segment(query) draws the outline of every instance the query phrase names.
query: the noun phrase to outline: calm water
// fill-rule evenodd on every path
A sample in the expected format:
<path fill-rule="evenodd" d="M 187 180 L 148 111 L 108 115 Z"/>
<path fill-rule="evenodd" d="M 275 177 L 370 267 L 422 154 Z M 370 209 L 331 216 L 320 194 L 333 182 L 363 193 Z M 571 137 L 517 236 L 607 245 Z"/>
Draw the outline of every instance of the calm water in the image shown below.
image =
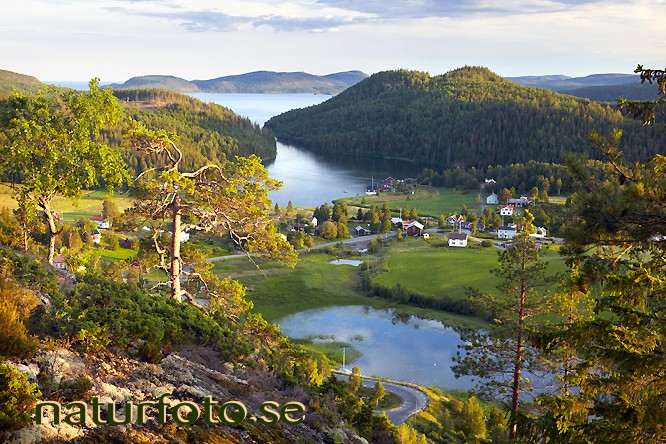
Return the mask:
<path fill-rule="evenodd" d="M 290 200 L 297 206 L 315 207 L 338 198 L 364 194 L 367 187 L 373 179 L 381 180 L 389 176 L 397 178 L 414 177 L 422 170 L 423 166 L 403 161 L 352 157 L 348 156 L 327 156 L 315 154 L 293 146 L 283 144 L 278 141 L 276 159 L 266 164 L 270 176 L 283 181 L 282 189 L 269 195 L 272 200 L 283 207 Z M 233 94 L 191 93 L 190 95 L 206 102 L 218 103 L 262 125 L 271 117 L 292 109 L 308 107 L 327 100 L 332 96 L 309 94 Z"/>
<path fill-rule="evenodd" d="M 392 310 L 377 310 L 372 308 L 356 306 L 344 306 L 310 310 L 288 316 L 276 322 L 285 334 L 293 338 L 315 337 L 319 335 L 326 337 L 333 336 L 333 340 L 347 342 L 360 350 L 363 354 L 361 359 L 346 367 L 358 366 L 363 374 L 380 376 L 427 386 L 437 386 L 443 389 L 469 389 L 473 387 L 472 379 L 467 377 L 456 379 L 451 370 L 452 358 L 457 352 L 457 345 L 463 344 L 456 332 L 437 321 L 424 320 L 413 317 L 397 318 Z"/>

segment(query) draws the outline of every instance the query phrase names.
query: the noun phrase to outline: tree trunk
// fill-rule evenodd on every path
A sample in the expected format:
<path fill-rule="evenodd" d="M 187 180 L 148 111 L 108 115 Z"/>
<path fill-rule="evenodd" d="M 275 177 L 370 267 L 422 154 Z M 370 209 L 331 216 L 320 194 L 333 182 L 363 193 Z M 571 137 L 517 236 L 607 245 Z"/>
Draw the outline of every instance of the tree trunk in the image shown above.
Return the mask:
<path fill-rule="evenodd" d="M 28 231 L 27 227 L 24 227 L 23 230 L 23 241 L 24 253 L 27 254 L 28 252 L 29 247 L 28 242 Z"/>
<path fill-rule="evenodd" d="M 509 438 L 512 439 L 516 437 L 517 431 L 517 416 L 519 405 L 520 385 L 520 381 L 522 366 L 523 331 L 519 331 L 517 340 L 515 354 L 516 352 L 513 376 L 512 391 L 511 414 L 511 422 L 509 430 Z"/>
<path fill-rule="evenodd" d="M 48 254 L 47 259 L 49 264 L 53 266 L 53 261 L 55 254 L 55 243 L 56 237 L 58 233 L 55 223 L 55 219 L 50 209 L 48 204 L 41 204 L 45 216 L 48 230 L 47 234 L 49 239 Z"/>
<path fill-rule="evenodd" d="M 519 407 L 520 389 L 520 381 L 523 362 L 524 321 L 525 319 L 525 309 L 527 289 L 527 284 L 524 280 L 524 274 L 526 269 L 527 261 L 526 251 L 523 251 L 521 259 L 521 269 L 523 273 L 520 279 L 520 283 L 518 323 L 514 365 L 512 389 L 511 416 L 511 423 L 509 429 L 509 438 L 514 439 L 517 434 L 517 425 L 518 427 L 517 416 Z"/>
<path fill-rule="evenodd" d="M 171 297 L 180 302 L 181 296 L 180 278 L 181 272 L 180 247 L 181 241 L 181 224 L 180 201 L 180 197 L 176 191 L 172 204 L 172 241 L 170 263 Z"/>

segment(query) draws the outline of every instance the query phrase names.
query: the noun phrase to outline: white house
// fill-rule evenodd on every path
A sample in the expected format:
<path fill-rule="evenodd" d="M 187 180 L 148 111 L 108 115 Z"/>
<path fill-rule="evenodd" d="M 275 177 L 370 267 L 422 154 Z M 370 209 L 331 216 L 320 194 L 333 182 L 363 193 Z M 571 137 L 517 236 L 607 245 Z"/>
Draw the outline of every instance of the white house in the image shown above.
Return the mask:
<path fill-rule="evenodd" d="M 524 195 L 517 199 L 513 198 L 511 198 L 507 200 L 507 204 L 514 205 L 515 207 L 522 208 L 528 207 L 529 205 L 533 203 L 534 202 L 530 200 L 525 196 Z"/>
<path fill-rule="evenodd" d="M 500 215 L 503 216 L 512 216 L 514 213 L 514 207 L 515 206 L 511 205 L 500 206 Z"/>
<path fill-rule="evenodd" d="M 402 218 L 398 217 L 392 217 L 391 219 L 391 223 L 392 225 L 401 227 L 403 222 Z"/>
<path fill-rule="evenodd" d="M 97 224 L 98 229 L 108 229 L 110 228 L 110 224 L 108 220 L 107 220 L 102 216 L 95 215 L 90 218 L 91 220 Z"/>
<path fill-rule="evenodd" d="M 317 227 L 318 223 L 318 219 L 315 217 L 314 216 L 311 220 L 311 224 L 313 227 Z"/>
<path fill-rule="evenodd" d="M 496 184 L 496 181 L 494 179 L 490 178 L 491 179 L 485 179 L 485 184 L 487 185 L 492 184 Z"/>
<path fill-rule="evenodd" d="M 60 254 L 53 258 L 53 266 L 57 269 L 66 270 L 67 268 L 66 261 L 65 257 L 61 254 Z"/>
<path fill-rule="evenodd" d="M 99 230 L 95 229 L 89 231 L 87 231 L 83 233 L 83 237 L 84 241 L 89 241 L 93 243 L 99 244 L 101 241 L 102 235 Z"/>
<path fill-rule="evenodd" d="M 448 246 L 451 247 L 466 247 L 468 243 L 468 235 L 465 233 L 453 233 L 448 236 Z"/>
<path fill-rule="evenodd" d="M 498 205 L 499 203 L 499 199 L 497 194 L 493 192 L 493 193 L 488 196 L 486 200 L 487 205 Z"/>
<path fill-rule="evenodd" d="M 515 227 L 503 226 L 498 229 L 497 237 L 501 239 L 513 239 L 517 233 L 517 231 Z"/>
<path fill-rule="evenodd" d="M 530 235 L 530 236 L 538 238 L 542 238 L 546 237 L 547 233 L 547 230 L 543 227 L 536 227 L 536 233 Z"/>

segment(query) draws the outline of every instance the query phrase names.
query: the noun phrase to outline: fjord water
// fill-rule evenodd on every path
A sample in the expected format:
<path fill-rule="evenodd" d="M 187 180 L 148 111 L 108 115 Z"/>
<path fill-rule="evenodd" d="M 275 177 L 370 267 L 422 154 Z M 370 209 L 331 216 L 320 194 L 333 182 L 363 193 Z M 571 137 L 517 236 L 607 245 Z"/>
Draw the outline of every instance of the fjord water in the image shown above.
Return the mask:
<path fill-rule="evenodd" d="M 325 336 L 351 344 L 362 352 L 361 358 L 355 362 L 365 375 L 373 375 L 429 386 L 433 385 L 448 389 L 455 388 L 468 389 L 473 386 L 470 378 L 455 379 L 450 367 L 461 341 L 457 333 L 438 322 L 419 319 L 415 317 L 398 317 L 391 311 L 354 306 L 310 310 L 292 315 L 278 321 L 283 332 L 293 338 Z M 333 157 L 314 154 L 297 147 L 277 142 L 277 158 L 266 165 L 271 177 L 284 181 L 283 188 L 269 197 L 283 207 L 291 200 L 295 206 L 314 207 L 341 197 L 363 195 L 372 179 L 415 177 L 423 167 L 406 161 L 373 159 L 348 156 Z M 231 94 L 193 93 L 189 94 L 203 101 L 221 104 L 261 125 L 271 117 L 291 109 L 306 107 L 320 103 L 331 96 L 308 94 Z"/>
<path fill-rule="evenodd" d="M 396 178 L 415 177 L 423 167 L 407 161 L 364 158 L 349 156 L 328 156 L 312 153 L 295 146 L 286 145 L 277 141 L 277 159 L 265 163 L 271 177 L 283 181 L 282 189 L 269 195 L 273 202 L 283 206 L 290 201 L 297 206 L 314 207 L 341 197 L 351 197 L 364 194 L 372 180 L 382 180 L 389 176 Z M 248 117 L 253 121 L 262 125 L 271 117 L 292 109 L 308 107 L 326 101 L 332 96 L 311 94 L 238 94 L 192 93 L 188 94 L 205 102 L 212 102 L 225 106 L 240 115 Z"/>
<path fill-rule="evenodd" d="M 357 306 L 339 306 L 305 311 L 288 316 L 276 322 L 287 336 L 294 338 L 303 338 L 310 337 L 316 340 L 330 340 L 346 342 L 362 352 L 361 358 L 346 367 L 358 366 L 362 374 L 379 376 L 426 386 L 437 386 L 443 389 L 470 389 L 474 385 L 470 377 L 456 379 L 451 370 L 452 359 L 462 342 L 458 334 L 453 330 L 436 321 L 420 319 L 412 316 L 397 316 L 393 310 L 378 310 L 373 308 Z"/>

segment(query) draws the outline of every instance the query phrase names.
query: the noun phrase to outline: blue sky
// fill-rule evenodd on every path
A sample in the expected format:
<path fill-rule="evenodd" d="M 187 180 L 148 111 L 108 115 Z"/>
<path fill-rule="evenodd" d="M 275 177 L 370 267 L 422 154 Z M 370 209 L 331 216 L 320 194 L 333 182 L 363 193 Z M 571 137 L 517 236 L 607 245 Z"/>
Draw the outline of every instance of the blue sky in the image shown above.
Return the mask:
<path fill-rule="evenodd" d="M 98 76 L 103 82 L 124 81 L 133 76 L 155 74 L 175 75 L 189 80 L 205 79 L 260 70 L 299 71 L 321 74 L 358 69 L 370 74 L 383 70 L 403 68 L 427 71 L 434 75 L 465 65 L 483 65 L 503 76 L 562 74 L 572 76 L 614 72 L 631 73 L 638 63 L 663 69 L 666 62 L 666 42 L 663 19 L 666 14 L 666 0 L 641 1 L 547 0 L 184 0 L 25 0 L 0 3 L 0 68 L 31 75 L 43 80 L 86 80 Z"/>

